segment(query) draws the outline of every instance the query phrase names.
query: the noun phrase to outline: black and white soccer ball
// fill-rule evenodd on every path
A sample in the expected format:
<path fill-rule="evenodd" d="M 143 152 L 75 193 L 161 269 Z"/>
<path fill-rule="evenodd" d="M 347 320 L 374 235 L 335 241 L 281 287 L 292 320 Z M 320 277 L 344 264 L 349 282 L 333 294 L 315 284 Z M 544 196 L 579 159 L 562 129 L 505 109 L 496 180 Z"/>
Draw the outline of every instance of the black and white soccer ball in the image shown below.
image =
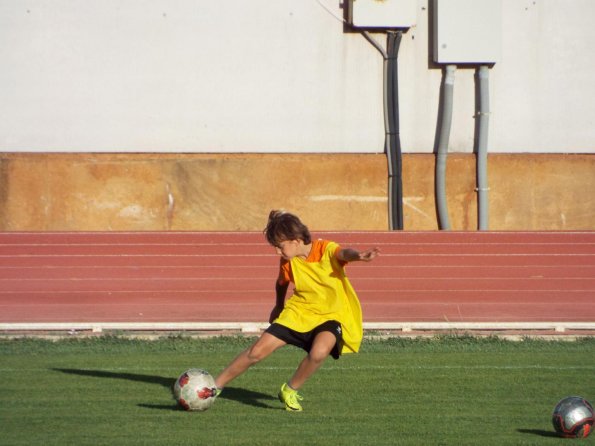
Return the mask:
<path fill-rule="evenodd" d="M 593 429 L 594 419 L 594 410 L 592 405 L 584 398 L 577 396 L 565 397 L 557 403 L 552 415 L 552 422 L 557 433 L 564 437 L 573 438 L 584 438 L 588 436 Z"/>

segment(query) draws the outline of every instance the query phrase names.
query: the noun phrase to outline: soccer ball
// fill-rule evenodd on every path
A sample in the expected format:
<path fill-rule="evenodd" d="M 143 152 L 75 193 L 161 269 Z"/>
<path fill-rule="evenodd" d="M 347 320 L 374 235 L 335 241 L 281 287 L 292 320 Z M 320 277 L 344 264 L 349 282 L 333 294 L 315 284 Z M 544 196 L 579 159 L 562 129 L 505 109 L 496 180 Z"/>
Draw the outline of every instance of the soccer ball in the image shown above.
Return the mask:
<path fill-rule="evenodd" d="M 214 378 L 206 371 L 198 368 L 193 368 L 182 373 L 175 383 L 173 391 L 175 398 L 181 407 L 188 411 L 204 411 L 210 408 L 214 403 L 216 396 L 216 387 Z"/>
<path fill-rule="evenodd" d="M 565 437 L 572 438 L 584 438 L 588 436 L 593 428 L 594 420 L 594 411 L 593 407 L 588 401 L 581 397 L 575 396 L 563 398 L 556 406 L 553 412 L 552 421 L 556 432 Z"/>

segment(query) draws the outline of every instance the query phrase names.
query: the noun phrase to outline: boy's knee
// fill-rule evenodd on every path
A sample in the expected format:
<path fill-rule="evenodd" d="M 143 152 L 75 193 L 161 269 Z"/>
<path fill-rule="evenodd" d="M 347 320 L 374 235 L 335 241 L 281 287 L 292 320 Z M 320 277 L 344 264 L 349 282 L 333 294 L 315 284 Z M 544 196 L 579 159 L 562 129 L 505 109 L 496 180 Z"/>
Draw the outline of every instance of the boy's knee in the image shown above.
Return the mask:
<path fill-rule="evenodd" d="M 320 347 L 318 348 L 314 348 L 310 350 L 309 355 L 310 360 L 319 363 L 323 362 L 330 354 L 332 347 L 330 349 L 327 347 Z"/>
<path fill-rule="evenodd" d="M 323 362 L 331 353 L 336 344 L 336 339 L 332 333 L 328 332 L 323 332 L 317 336 L 313 345 L 309 353 L 309 356 L 312 361 L 319 362 Z"/>
<path fill-rule="evenodd" d="M 251 348 L 247 350 L 247 357 L 249 361 L 253 364 L 254 364 L 262 360 L 267 356 L 264 350 L 260 348 L 257 346 L 252 346 Z"/>

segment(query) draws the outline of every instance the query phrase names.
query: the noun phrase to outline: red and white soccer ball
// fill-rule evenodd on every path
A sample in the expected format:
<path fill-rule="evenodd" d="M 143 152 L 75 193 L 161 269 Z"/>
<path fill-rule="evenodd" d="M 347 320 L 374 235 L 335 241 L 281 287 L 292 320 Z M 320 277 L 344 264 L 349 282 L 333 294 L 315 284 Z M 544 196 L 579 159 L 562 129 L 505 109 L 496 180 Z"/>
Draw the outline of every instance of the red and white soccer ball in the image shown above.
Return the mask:
<path fill-rule="evenodd" d="M 213 404 L 216 398 L 216 387 L 214 378 L 206 371 L 198 368 L 193 368 L 182 373 L 175 383 L 173 391 L 175 398 L 181 407 L 188 411 L 204 411 L 210 408 Z"/>
<path fill-rule="evenodd" d="M 576 396 L 561 399 L 556 406 L 552 415 L 552 421 L 555 429 L 558 434 L 564 437 L 571 438 L 584 438 L 588 436 L 593 429 L 594 419 L 594 411 L 593 407 L 586 399 Z"/>

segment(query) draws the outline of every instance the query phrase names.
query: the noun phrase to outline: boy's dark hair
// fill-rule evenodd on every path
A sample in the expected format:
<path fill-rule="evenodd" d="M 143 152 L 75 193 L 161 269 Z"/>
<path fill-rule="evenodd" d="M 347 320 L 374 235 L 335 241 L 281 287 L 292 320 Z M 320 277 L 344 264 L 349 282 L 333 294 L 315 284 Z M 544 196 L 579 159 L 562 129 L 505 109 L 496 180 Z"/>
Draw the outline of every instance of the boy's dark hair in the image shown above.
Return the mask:
<path fill-rule="evenodd" d="M 282 241 L 291 240 L 302 240 L 306 245 L 311 243 L 311 236 L 308 228 L 302 223 L 298 217 L 290 213 L 280 210 L 272 210 L 269 215 L 267 226 L 263 231 L 268 242 L 273 246 L 278 246 Z"/>

